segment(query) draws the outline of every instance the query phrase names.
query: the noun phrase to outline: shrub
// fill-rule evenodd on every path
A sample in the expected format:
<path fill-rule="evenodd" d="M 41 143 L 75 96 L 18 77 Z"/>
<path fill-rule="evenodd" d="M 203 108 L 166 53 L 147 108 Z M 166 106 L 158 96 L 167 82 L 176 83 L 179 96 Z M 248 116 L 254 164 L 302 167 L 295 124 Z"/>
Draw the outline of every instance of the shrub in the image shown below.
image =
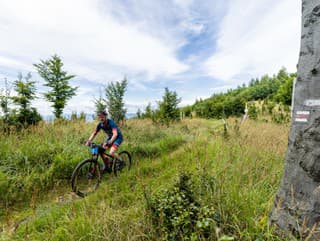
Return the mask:
<path fill-rule="evenodd" d="M 254 103 L 249 103 L 248 106 L 248 114 L 250 119 L 256 120 L 258 116 L 258 109 L 255 105 Z"/>
<path fill-rule="evenodd" d="M 206 238 L 213 233 L 217 225 L 215 219 L 215 213 L 214 208 L 201 204 L 201 199 L 197 193 L 198 192 L 192 184 L 190 175 L 183 173 L 180 176 L 179 181 L 171 189 L 165 190 L 151 198 L 145 195 L 147 202 L 147 206 L 151 213 L 152 220 L 154 225 L 158 231 L 164 234 L 164 240 L 198 240 L 199 237 Z"/>

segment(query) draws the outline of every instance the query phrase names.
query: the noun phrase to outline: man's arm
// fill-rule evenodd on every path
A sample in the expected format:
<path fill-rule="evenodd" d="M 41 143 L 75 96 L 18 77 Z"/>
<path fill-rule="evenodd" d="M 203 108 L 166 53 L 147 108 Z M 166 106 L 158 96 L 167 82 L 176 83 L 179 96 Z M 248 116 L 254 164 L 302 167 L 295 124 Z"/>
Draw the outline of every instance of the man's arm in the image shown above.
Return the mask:
<path fill-rule="evenodd" d="M 85 144 L 88 145 L 89 145 L 92 140 L 94 139 L 98 132 L 97 130 L 94 130 L 88 139 Z"/>
<path fill-rule="evenodd" d="M 106 149 L 107 148 L 111 146 L 112 144 L 116 139 L 118 135 L 117 129 L 115 128 L 113 128 L 112 131 L 113 134 L 111 138 L 108 142 L 104 142 L 103 147 L 104 148 Z"/>
<path fill-rule="evenodd" d="M 111 144 L 115 141 L 118 136 L 117 126 L 111 119 L 109 122 L 110 126 L 112 129 L 112 136 L 109 141 L 109 144 Z"/>
<path fill-rule="evenodd" d="M 117 129 L 115 128 L 113 128 L 112 131 L 113 134 L 111 139 L 110 140 L 111 145 L 116 139 L 118 135 Z"/>

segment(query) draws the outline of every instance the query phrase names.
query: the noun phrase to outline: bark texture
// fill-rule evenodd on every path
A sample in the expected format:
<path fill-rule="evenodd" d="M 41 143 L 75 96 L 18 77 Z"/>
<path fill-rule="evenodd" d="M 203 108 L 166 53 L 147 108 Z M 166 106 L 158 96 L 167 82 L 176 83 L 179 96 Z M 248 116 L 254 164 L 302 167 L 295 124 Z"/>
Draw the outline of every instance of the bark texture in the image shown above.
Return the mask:
<path fill-rule="evenodd" d="M 301 40 L 300 52 L 296 85 L 295 84 L 294 103 L 292 121 L 285 163 L 285 167 L 280 187 L 276 196 L 273 209 L 270 218 L 270 222 L 278 227 L 287 234 L 292 234 L 301 238 L 311 238 L 308 240 L 320 240 L 320 0 L 302 0 L 302 17 Z"/>

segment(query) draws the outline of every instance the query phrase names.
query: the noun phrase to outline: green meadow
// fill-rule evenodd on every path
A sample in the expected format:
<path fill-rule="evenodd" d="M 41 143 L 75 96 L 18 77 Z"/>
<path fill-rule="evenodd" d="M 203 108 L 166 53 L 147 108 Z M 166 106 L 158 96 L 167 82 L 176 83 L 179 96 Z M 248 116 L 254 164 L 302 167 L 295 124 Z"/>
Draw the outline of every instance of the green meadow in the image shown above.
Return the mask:
<path fill-rule="evenodd" d="M 248 120 L 240 125 L 238 119 L 227 119 L 228 126 L 226 130 L 221 120 L 187 119 L 169 126 L 154 125 L 150 120 L 130 120 L 121 128 L 125 139 L 120 150 L 127 150 L 132 153 L 133 163 L 131 171 L 126 175 L 115 177 L 109 174 L 104 174 L 101 184 L 97 191 L 85 198 L 80 198 L 71 192 L 70 177 L 76 164 L 90 156 L 89 149 L 80 142 L 89 136 L 96 124 L 82 121 L 57 121 L 53 123 L 41 123 L 37 126 L 22 131 L 0 136 L 0 240 L 220 240 L 253 240 L 257 241 L 282 240 L 268 225 L 268 216 L 281 179 L 288 136 L 289 124 L 278 124 L 270 122 Z M 101 132 L 96 139 L 98 143 L 103 141 L 104 136 Z"/>

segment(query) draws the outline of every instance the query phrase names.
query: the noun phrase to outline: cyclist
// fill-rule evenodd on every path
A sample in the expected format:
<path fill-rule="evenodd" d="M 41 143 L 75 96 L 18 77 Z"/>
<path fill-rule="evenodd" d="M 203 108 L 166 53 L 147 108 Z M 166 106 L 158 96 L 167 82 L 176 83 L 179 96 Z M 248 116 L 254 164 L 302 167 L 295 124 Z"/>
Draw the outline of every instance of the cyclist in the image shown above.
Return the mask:
<path fill-rule="evenodd" d="M 86 142 L 86 145 L 89 145 L 90 143 L 101 129 L 107 134 L 107 138 L 105 142 L 102 144 L 102 148 L 98 150 L 100 154 L 102 154 L 103 162 L 103 166 L 101 167 L 101 171 L 105 171 L 106 170 L 110 172 L 111 168 L 106 166 L 105 163 L 109 164 L 108 161 L 107 156 L 102 153 L 104 153 L 106 149 L 110 148 L 110 155 L 117 159 L 121 160 L 116 152 L 118 148 L 122 142 L 123 138 L 120 129 L 113 120 L 107 118 L 107 114 L 106 111 L 99 111 L 98 114 L 99 122 L 96 128 L 92 133 L 89 138 Z"/>

